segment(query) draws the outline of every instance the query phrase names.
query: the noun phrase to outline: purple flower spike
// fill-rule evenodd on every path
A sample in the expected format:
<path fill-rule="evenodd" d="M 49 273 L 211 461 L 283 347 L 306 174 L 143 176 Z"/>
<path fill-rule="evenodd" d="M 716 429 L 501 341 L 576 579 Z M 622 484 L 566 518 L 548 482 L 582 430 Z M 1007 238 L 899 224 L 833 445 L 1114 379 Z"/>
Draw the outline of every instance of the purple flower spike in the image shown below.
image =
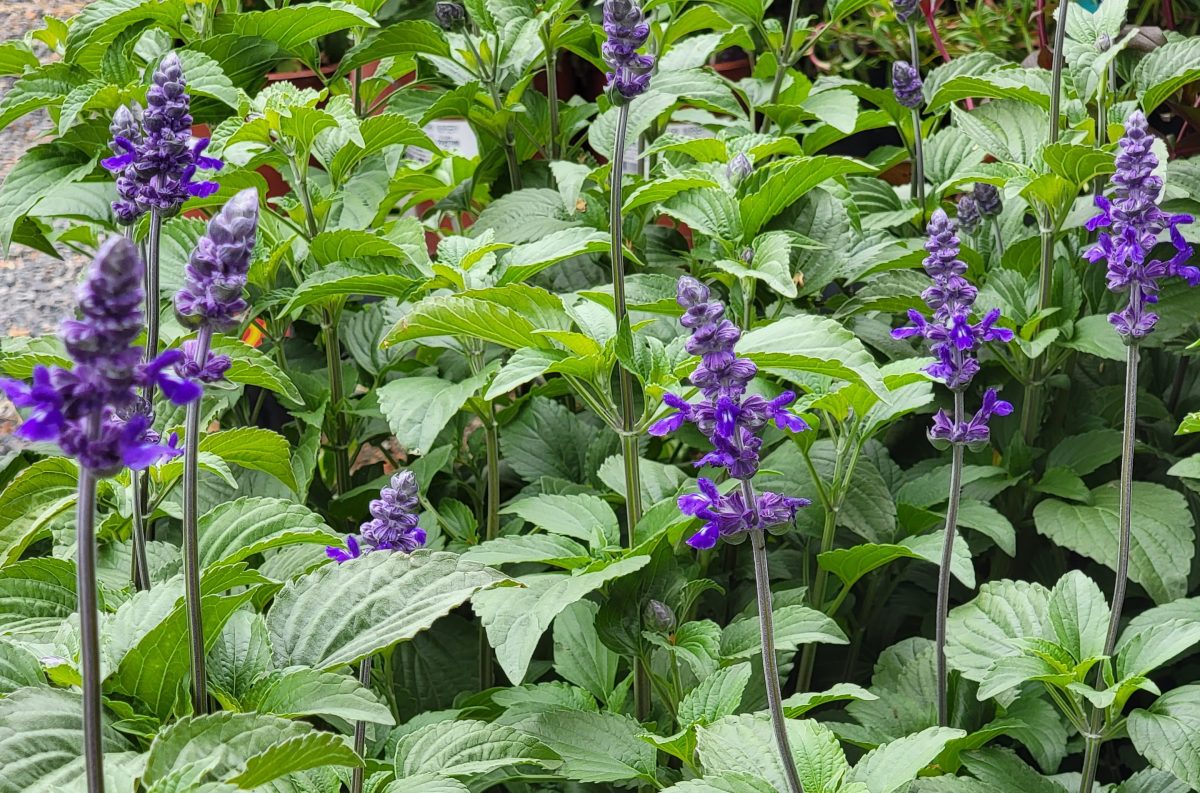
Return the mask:
<path fill-rule="evenodd" d="M 941 208 L 934 212 L 928 225 L 927 256 L 922 264 L 934 283 L 921 294 L 932 312 L 928 317 L 911 308 L 907 314 L 912 325 L 892 330 L 893 337 L 899 339 L 919 336 L 927 340 L 936 361 L 924 370 L 956 392 L 965 389 L 980 369 L 976 354 L 985 342 L 1011 342 L 1014 332 L 996 325 L 1000 318 L 1000 311 L 994 308 L 976 323 L 971 320 L 972 308 L 978 291 L 965 277 L 967 266 L 958 258 L 959 246 L 955 223 Z M 991 415 L 1007 415 L 1011 410 L 1009 403 L 998 400 L 995 390 L 989 390 L 984 399 L 984 405 L 974 418 L 957 426 L 943 411 L 936 415 L 930 437 L 936 442 L 977 444 L 988 439 L 987 421 Z"/>
<path fill-rule="evenodd" d="M 741 330 L 724 316 L 724 305 L 710 299 L 709 289 L 697 279 L 685 275 L 677 283 L 677 301 L 685 310 L 680 323 L 693 331 L 685 346 L 689 353 L 702 357 L 689 379 L 701 392 L 701 399 L 693 404 L 671 393 L 665 394 L 662 401 L 676 411 L 653 425 L 648 432 L 659 437 L 678 430 L 685 422 L 692 422 L 715 447 L 695 464 L 699 467 L 709 465 L 726 468 L 732 478 L 748 482 L 758 470 L 762 441 L 757 433 L 770 422 L 785 431 L 798 432 L 809 429 L 806 422 L 786 408 L 796 399 L 790 390 L 771 400 L 745 391 L 758 370 L 751 361 L 737 357 L 734 351 Z M 682 513 L 705 520 L 704 526 L 687 541 L 693 548 L 712 548 L 719 537 L 779 525 L 794 519 L 795 511 L 809 502 L 768 492 L 748 498 L 749 487 L 723 496 L 712 481 L 701 477 L 697 483 L 701 493 L 681 496 L 678 503 Z"/>
<path fill-rule="evenodd" d="M 146 98 L 147 106 L 143 113 L 135 106 L 118 108 L 110 126 L 114 156 L 103 161 L 104 167 L 115 174 L 119 198 L 112 206 L 116 218 L 122 225 L 130 225 L 146 212 L 154 210 L 164 217 L 175 215 L 189 197 L 207 197 L 219 189 L 215 182 L 194 180 L 197 170 L 218 170 L 223 166 L 219 160 L 203 155 L 208 139 L 193 139 L 189 97 L 181 63 L 177 53 L 169 52 L 155 70 Z"/>
<path fill-rule="evenodd" d="M 893 7 L 897 20 L 903 23 L 907 23 L 914 17 L 920 13 L 920 7 L 919 0 L 893 0 Z"/>
<path fill-rule="evenodd" d="M 1002 206 L 999 190 L 996 186 L 987 183 L 979 182 L 974 185 L 972 196 L 982 216 L 986 218 L 994 217 L 1000 214 Z"/>
<path fill-rule="evenodd" d="M 1142 111 L 1136 111 L 1126 120 L 1125 134 L 1119 141 L 1120 151 L 1116 160 L 1117 170 L 1111 180 L 1115 186 L 1111 200 L 1097 195 L 1095 202 L 1101 213 L 1087 222 L 1087 230 L 1110 229 L 1100 233 L 1096 244 L 1084 254 L 1092 263 L 1104 259 L 1108 267 L 1107 281 L 1110 291 L 1129 293 L 1128 304 L 1124 309 L 1109 316 L 1109 321 L 1128 342 L 1135 342 L 1154 330 L 1158 317 L 1146 307 L 1157 302 L 1161 278 L 1180 277 L 1191 286 L 1200 285 L 1200 269 L 1187 264 L 1193 251 L 1179 231 L 1177 226 L 1193 222 L 1193 217 L 1183 214 L 1168 215 L 1157 205 L 1163 186 L 1162 179 L 1154 174 L 1159 161 L 1152 150 L 1153 139 Z M 1164 230 L 1168 233 L 1175 254 L 1168 260 L 1149 259 L 1150 254 Z"/>
<path fill-rule="evenodd" d="M 918 69 L 906 61 L 897 61 L 893 66 L 892 74 L 893 78 L 893 92 L 898 102 L 907 108 L 914 109 L 920 108 L 924 100 L 922 91 L 923 83 Z"/>
<path fill-rule="evenodd" d="M 613 104 L 625 104 L 648 89 L 655 58 L 647 54 L 639 54 L 635 51 L 644 45 L 649 35 L 649 26 L 644 20 L 642 9 L 632 0 L 605 0 L 603 7 L 603 28 L 607 38 L 602 47 L 602 56 L 611 70 L 607 74 L 606 92 Z"/>
<path fill-rule="evenodd" d="M 73 365 L 73 369 L 36 367 L 31 384 L 0 379 L 0 387 L 18 407 L 30 409 L 17 434 L 31 440 L 56 442 L 62 450 L 98 476 L 112 476 L 125 465 L 137 471 L 178 453 L 173 444 L 163 445 L 151 426 L 153 416 L 137 395 L 137 387 L 156 383 L 182 403 L 199 397 L 199 388 L 167 370 L 180 353 L 174 350 L 143 364 L 141 348 L 132 345 L 142 329 L 143 265 L 132 242 L 118 236 L 103 244 L 78 292 L 79 318 L 64 321 L 60 334 Z"/>
<path fill-rule="evenodd" d="M 185 327 L 194 328 L 208 326 L 215 330 L 224 330 L 236 325 L 238 316 L 248 307 L 243 295 L 252 252 L 254 247 L 259 213 L 258 194 L 253 188 L 247 188 L 231 198 L 209 222 L 206 232 L 192 253 L 185 269 L 185 283 L 174 299 L 176 316 Z"/>
<path fill-rule="evenodd" d="M 380 497 L 370 503 L 371 520 L 361 525 L 359 538 L 353 535 L 347 536 L 347 550 L 331 546 L 327 548 L 326 555 L 340 563 L 372 551 L 387 551 L 411 553 L 426 542 L 427 534 L 418 524 L 418 512 L 419 508 L 418 485 L 415 475 L 410 470 L 402 470 L 393 475 L 389 485 L 381 490 Z"/>
<path fill-rule="evenodd" d="M 981 209 L 972 194 L 964 194 L 957 200 L 957 220 L 960 227 L 969 234 L 973 234 L 977 230 L 982 218 Z"/>

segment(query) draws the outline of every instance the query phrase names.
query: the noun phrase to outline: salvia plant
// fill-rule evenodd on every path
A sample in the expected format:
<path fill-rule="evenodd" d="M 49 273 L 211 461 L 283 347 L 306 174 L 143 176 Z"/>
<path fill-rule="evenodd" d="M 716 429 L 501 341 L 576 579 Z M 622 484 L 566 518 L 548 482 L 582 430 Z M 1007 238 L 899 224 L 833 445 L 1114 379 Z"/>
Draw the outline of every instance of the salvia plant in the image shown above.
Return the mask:
<path fill-rule="evenodd" d="M 942 3 L 576 0 L 223 2 L 100 0 L 0 45 L 0 130 L 38 110 L 46 133 L 20 152 L 0 187 L 0 245 L 80 269 L 75 298 L 22 282 L 9 301 L 49 300 L 68 314 L 57 333 L 11 331 L 0 348 L 0 791 L 423 793 L 651 790 L 696 793 L 1177 793 L 1200 789 L 1200 572 L 1196 566 L 1200 414 L 1198 240 L 1200 38 L 1183 2 Z"/>

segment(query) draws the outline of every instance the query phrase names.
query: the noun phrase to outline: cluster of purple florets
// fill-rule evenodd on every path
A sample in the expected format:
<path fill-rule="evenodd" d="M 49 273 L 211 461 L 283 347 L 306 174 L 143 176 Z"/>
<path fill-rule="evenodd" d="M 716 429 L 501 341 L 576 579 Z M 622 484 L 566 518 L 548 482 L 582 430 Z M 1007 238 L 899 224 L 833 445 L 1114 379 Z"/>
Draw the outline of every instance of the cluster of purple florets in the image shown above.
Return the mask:
<path fill-rule="evenodd" d="M 1108 266 L 1107 283 L 1113 292 L 1127 292 L 1129 297 L 1126 308 L 1110 315 L 1109 319 L 1119 333 L 1129 341 L 1135 341 L 1152 332 L 1159 316 L 1146 308 L 1158 301 L 1159 281 L 1165 277 L 1182 277 L 1191 287 L 1200 284 L 1200 269 L 1186 264 L 1192 253 L 1192 248 L 1184 239 L 1178 227 L 1194 220 L 1187 214 L 1167 214 L 1157 204 L 1163 185 L 1162 179 L 1154 173 L 1159 161 L 1152 151 L 1153 137 L 1149 131 L 1147 121 L 1141 111 L 1135 111 L 1126 121 L 1125 134 L 1119 141 L 1120 151 L 1116 160 L 1117 169 L 1112 179 L 1115 186 L 1112 200 L 1098 195 L 1095 202 L 1101 213 L 1087 222 L 1087 230 L 1108 229 L 1100 233 L 1097 243 L 1084 254 L 1092 263 L 1104 259 Z M 1163 230 L 1168 231 L 1175 254 L 1168 260 L 1149 259 L 1150 254 Z"/>
<path fill-rule="evenodd" d="M 677 282 L 677 301 L 685 310 L 681 323 L 693 332 L 686 344 L 687 351 L 702 358 L 688 380 L 701 391 L 701 399 L 692 404 L 673 394 L 664 394 L 664 403 L 678 411 L 651 426 L 650 435 L 661 436 L 677 430 L 686 422 L 691 422 L 711 441 L 713 449 L 696 463 L 697 467 L 709 465 L 726 469 L 732 478 L 746 482 L 757 473 L 762 440 L 757 433 L 769 423 L 794 433 L 809 429 L 805 422 L 786 408 L 796 399 L 790 390 L 771 400 L 745 391 L 758 370 L 752 361 L 737 356 L 734 349 L 742 331 L 726 317 L 723 304 L 711 300 L 707 286 L 687 275 Z M 703 549 L 714 547 L 719 537 L 775 526 L 792 520 L 797 509 L 808 504 L 808 500 L 766 492 L 755 495 L 751 504 L 745 488 L 722 495 L 714 482 L 702 477 L 697 481 L 701 493 L 682 496 L 678 502 L 683 513 L 705 520 L 704 526 L 687 541 L 690 546 Z"/>
<path fill-rule="evenodd" d="M 219 186 L 210 181 L 193 181 L 198 170 L 215 170 L 222 167 L 221 161 L 202 154 L 208 143 L 207 138 L 193 139 L 189 97 L 181 63 L 177 54 L 171 51 L 161 61 L 155 71 L 146 98 L 147 106 L 144 111 L 136 105 L 119 107 L 110 126 L 112 156 L 101 163 L 116 176 L 118 199 L 111 205 L 117 220 L 121 225 L 131 225 L 146 212 L 155 211 L 163 218 L 175 215 L 189 197 L 205 197 L 215 192 Z"/>
<path fill-rule="evenodd" d="M 645 22 L 642 10 L 633 0 L 605 0 L 603 7 L 603 28 L 607 38 L 602 47 L 602 54 L 608 66 L 606 90 L 614 104 L 623 104 L 644 93 L 648 88 L 655 59 L 653 55 L 637 53 L 637 49 L 644 45 L 649 35 L 649 25 Z"/>
<path fill-rule="evenodd" d="M 143 329 L 142 263 L 134 244 L 122 238 L 112 238 L 102 246 L 78 292 L 79 318 L 64 321 L 60 333 L 73 368 L 36 366 L 30 385 L 16 380 L 0 380 L 0 386 L 16 406 L 30 409 L 17 434 L 31 441 L 55 441 L 65 453 L 98 476 L 111 476 L 126 466 L 137 471 L 180 453 L 173 439 L 165 446 L 151 427 L 153 417 L 148 405 L 136 395 L 139 387 L 156 387 L 175 404 L 185 404 L 200 397 L 200 386 L 188 379 L 177 376 L 172 368 L 182 360 L 183 352 L 174 348 L 144 363 L 142 348 L 132 344 Z"/>
<path fill-rule="evenodd" d="M 330 545 L 326 550 L 328 556 L 340 563 L 373 551 L 395 551 L 410 553 L 426 543 L 426 533 L 419 525 L 419 508 L 418 483 L 414 474 L 408 470 L 401 470 L 393 476 L 389 486 L 382 489 L 379 498 L 371 501 L 369 509 L 373 519 L 361 525 L 360 536 L 350 535 L 346 538 L 346 549 Z"/>
<path fill-rule="evenodd" d="M 1001 312 L 994 308 L 976 323 L 970 318 L 978 290 L 964 277 L 968 266 L 958 258 L 959 246 L 955 223 L 939 208 L 933 213 L 928 228 L 924 267 L 934 283 L 921 295 L 931 310 L 929 317 L 912 308 L 908 313 L 912 325 L 892 330 L 895 338 L 924 337 L 937 360 L 925 370 L 955 391 L 965 390 L 979 370 L 977 352 L 984 343 L 993 341 L 1008 342 L 1013 338 L 1012 330 L 996 326 Z M 1008 415 L 1013 405 L 998 398 L 994 390 L 989 389 L 978 412 L 970 419 L 957 424 L 941 410 L 936 416 L 929 436 L 935 443 L 972 444 L 985 442 L 989 439 L 988 421 L 992 415 Z"/>
<path fill-rule="evenodd" d="M 962 194 L 956 202 L 957 214 L 956 219 L 960 228 L 969 234 L 975 234 L 983 220 L 998 216 L 1002 208 L 998 187 L 986 183 L 980 182 L 975 184 L 971 192 Z"/>
<path fill-rule="evenodd" d="M 918 69 L 907 61 L 900 60 L 894 63 L 892 72 L 893 80 L 893 92 L 896 99 L 903 106 L 912 109 L 918 109 L 924 101 L 923 92 L 923 83 Z"/>

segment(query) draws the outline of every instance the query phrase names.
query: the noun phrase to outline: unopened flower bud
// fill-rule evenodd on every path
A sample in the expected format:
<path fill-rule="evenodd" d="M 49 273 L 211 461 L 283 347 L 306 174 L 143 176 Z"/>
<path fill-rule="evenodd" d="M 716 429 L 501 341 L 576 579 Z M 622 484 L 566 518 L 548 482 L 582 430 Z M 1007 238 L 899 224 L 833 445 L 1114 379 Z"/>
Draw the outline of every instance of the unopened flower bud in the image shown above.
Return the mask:
<path fill-rule="evenodd" d="M 658 600 L 652 599 L 647 602 L 643 614 L 643 623 L 646 629 L 659 633 L 668 634 L 672 632 L 676 625 L 676 618 L 672 609 L 666 604 Z"/>
<path fill-rule="evenodd" d="M 738 153 L 735 157 L 731 159 L 726 168 L 726 174 L 730 183 L 736 186 L 752 173 L 753 169 L 753 165 L 747 156 L 743 153 Z"/>
<path fill-rule="evenodd" d="M 466 11 L 464 6 L 459 3 L 448 0 L 440 0 L 435 5 L 435 17 L 438 23 L 445 31 L 460 31 L 465 25 L 466 19 Z"/>

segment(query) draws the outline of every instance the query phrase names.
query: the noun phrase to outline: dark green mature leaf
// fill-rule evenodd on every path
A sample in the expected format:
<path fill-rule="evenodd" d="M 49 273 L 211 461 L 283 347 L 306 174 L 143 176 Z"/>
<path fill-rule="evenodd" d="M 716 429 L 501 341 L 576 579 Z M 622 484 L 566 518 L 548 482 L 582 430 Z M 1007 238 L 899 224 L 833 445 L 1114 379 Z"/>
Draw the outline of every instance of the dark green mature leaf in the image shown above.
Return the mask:
<path fill-rule="evenodd" d="M 320 669 L 332 669 L 355 662 L 411 638 L 482 589 L 493 587 L 505 580 L 500 573 L 449 553 L 419 550 L 412 554 L 370 554 L 340 565 L 326 565 L 288 584 L 278 595 L 267 617 L 276 663 L 281 666 L 304 665 Z"/>
<path fill-rule="evenodd" d="M 361 42 L 346 53 L 339 66 L 336 76 L 344 76 L 359 67 L 384 58 L 398 58 L 409 55 L 424 54 L 449 57 L 450 49 L 443 32 L 431 22 L 422 20 L 404 20 L 390 24 L 381 30 L 370 32 Z"/>
<path fill-rule="evenodd" d="M 1157 604 L 1183 597 L 1187 589 L 1187 578 L 1195 548 L 1192 516 L 1182 495 L 1161 485 L 1147 482 L 1134 482 L 1133 488 L 1132 551 L 1130 561 L 1130 578 L 1144 587 Z M 1076 504 L 1051 499 L 1039 503 L 1033 512 L 1037 531 L 1059 544 L 1114 569 L 1117 564 L 1119 496 L 1118 484 L 1114 482 L 1093 489 L 1091 504 Z"/>
<path fill-rule="evenodd" d="M 219 504 L 199 519 L 200 561 L 202 568 L 239 561 L 272 548 L 298 543 L 329 544 L 338 542 L 339 538 L 325 523 L 321 517 L 302 505 L 276 498 L 250 496 Z"/>
<path fill-rule="evenodd" d="M 379 272 L 372 268 L 335 264 L 317 271 L 297 286 L 282 314 L 290 314 L 300 309 L 317 303 L 330 302 L 352 296 L 394 297 L 402 300 L 412 295 L 421 284 L 420 280 L 399 274 Z M 339 251 L 331 249 L 322 252 L 322 255 L 338 255 Z M 396 251 L 403 253 L 399 247 L 389 244 Z M 365 239 L 359 243 L 368 244 Z"/>
<path fill-rule="evenodd" d="M 5 128 L 17 119 L 38 109 L 59 107 L 72 92 L 85 84 L 86 76 L 79 70 L 65 63 L 54 63 L 43 66 L 39 66 L 16 80 L 0 100 L 0 129 Z"/>
<path fill-rule="evenodd" d="M 98 65 L 104 50 L 121 32 L 144 20 L 170 31 L 176 30 L 186 13 L 186 0 L 98 0 L 85 6 L 79 15 L 73 19 L 66 39 L 65 60 L 69 62 L 81 62 Z"/>
<path fill-rule="evenodd" d="M 0 765 L 4 770 L 0 777 L 0 793 L 25 793 L 32 790 L 84 789 L 86 785 L 81 747 L 83 743 L 82 697 L 76 692 L 39 686 L 22 688 L 0 699 Z M 114 758 L 110 768 L 106 767 L 105 784 L 115 790 L 129 790 L 138 772 L 136 763 L 132 769 L 122 756 L 107 755 Z M 103 714 L 102 743 L 105 754 L 123 752 L 131 748 L 124 738 L 112 728 L 107 714 Z"/>
<path fill-rule="evenodd" d="M 761 368 L 784 377 L 790 372 L 804 372 L 824 375 L 864 385 L 886 402 L 888 392 L 878 368 L 862 343 L 848 330 L 835 320 L 806 314 L 788 317 L 742 335 L 736 352 L 751 359 Z"/>
<path fill-rule="evenodd" d="M 472 604 L 486 631 L 488 639 L 504 672 L 515 686 L 523 682 L 535 649 L 543 633 L 563 609 L 610 581 L 641 569 L 649 562 L 650 556 L 635 556 L 610 562 L 598 562 L 586 570 L 573 573 L 544 573 L 527 575 L 516 579 L 523 585 L 520 589 L 484 591 L 475 596 Z"/>
<path fill-rule="evenodd" d="M 1130 737 L 1138 751 L 1156 767 L 1167 771 L 1193 787 L 1200 787 L 1200 685 L 1186 685 L 1164 694 L 1148 709 L 1137 709 L 1130 713 L 1127 724 Z"/>
<path fill-rule="evenodd" d="M 47 533 L 50 522 L 75 505 L 78 474 L 77 465 L 70 458 L 50 457 L 36 462 L 21 471 L 0 494 L 0 568 L 10 564 L 18 559 L 30 543 Z"/>
<path fill-rule="evenodd" d="M 483 387 L 491 376 L 493 370 L 487 369 L 461 382 L 454 382 L 435 377 L 411 377 L 392 380 L 377 390 L 380 408 L 387 420 L 390 428 L 401 445 L 412 454 L 423 455 L 432 448 L 439 434 L 470 398 Z"/>
<path fill-rule="evenodd" d="M 531 534 L 533 535 L 502 536 L 468 548 L 463 554 L 466 559 L 490 566 L 521 563 L 538 562 L 566 569 L 575 569 L 589 564 L 592 560 L 589 550 L 584 546 L 566 537 L 553 534 Z"/>
<path fill-rule="evenodd" d="M 642 727 L 631 718 L 611 712 L 563 711 L 550 711 L 533 716 L 519 725 L 522 730 L 537 738 L 562 758 L 558 773 L 566 778 L 581 782 L 603 783 L 624 782 L 640 779 L 655 782 L 655 749 L 641 739 Z"/>
<path fill-rule="evenodd" d="M 601 643 L 595 624 L 599 607 L 591 601 L 581 600 L 566 607 L 556 618 L 553 625 L 554 669 L 563 678 L 585 689 L 599 700 L 607 702 L 613 696 L 620 659 L 619 655 Z"/>
<path fill-rule="evenodd" d="M 525 765 L 551 767 L 558 765 L 558 756 L 535 737 L 513 727 L 476 720 L 465 720 L 431 724 L 404 735 L 396 746 L 395 771 L 398 779 L 432 772 L 449 777 L 463 777 L 485 774 L 508 766 Z"/>
<path fill-rule="evenodd" d="M 143 783 L 150 785 L 194 763 L 202 763 L 204 782 L 225 781 L 248 790 L 293 772 L 326 765 L 360 766 L 363 762 L 339 736 L 318 732 L 309 724 L 266 714 L 225 712 L 181 719 L 158 734 L 150 748 Z"/>
<path fill-rule="evenodd" d="M 319 266 L 326 267 L 334 263 L 369 257 L 378 257 L 407 260 L 409 256 L 406 250 L 395 242 L 382 236 L 365 230 L 349 229 L 339 229 L 320 233 L 314 237 L 309 245 L 309 251 Z"/>

